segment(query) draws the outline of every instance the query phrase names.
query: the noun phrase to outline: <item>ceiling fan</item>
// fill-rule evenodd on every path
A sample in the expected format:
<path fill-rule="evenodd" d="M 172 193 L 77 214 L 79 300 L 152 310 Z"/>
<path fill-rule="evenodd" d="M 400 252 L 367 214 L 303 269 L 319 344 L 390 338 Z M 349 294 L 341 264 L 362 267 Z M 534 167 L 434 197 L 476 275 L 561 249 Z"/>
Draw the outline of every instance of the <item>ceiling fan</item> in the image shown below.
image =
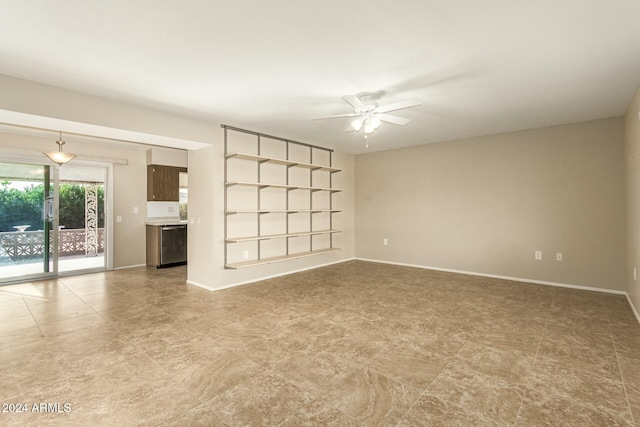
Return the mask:
<path fill-rule="evenodd" d="M 410 119 L 388 114 L 390 112 L 422 105 L 422 101 L 417 98 L 412 98 L 382 106 L 378 106 L 377 102 L 373 101 L 371 95 L 346 95 L 341 98 L 354 108 L 354 113 L 341 114 L 325 116 L 312 117 L 311 120 L 318 120 L 348 117 L 357 117 L 351 123 L 349 127 L 346 131 L 360 131 L 362 128 L 366 134 L 370 134 L 380 126 L 381 122 L 385 122 L 403 126 L 409 123 Z"/>

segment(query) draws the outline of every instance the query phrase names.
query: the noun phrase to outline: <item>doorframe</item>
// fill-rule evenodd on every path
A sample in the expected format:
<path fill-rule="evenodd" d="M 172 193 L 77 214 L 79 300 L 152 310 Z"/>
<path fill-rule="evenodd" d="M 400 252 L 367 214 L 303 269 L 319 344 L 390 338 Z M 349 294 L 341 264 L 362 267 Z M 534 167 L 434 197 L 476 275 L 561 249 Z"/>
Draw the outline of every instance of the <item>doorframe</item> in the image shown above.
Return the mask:
<path fill-rule="evenodd" d="M 106 164 L 107 171 L 106 182 L 104 207 L 105 217 L 104 223 L 105 229 L 105 244 L 107 248 L 105 252 L 106 261 L 105 270 L 113 270 L 114 240 L 114 174 L 113 176 L 114 169 L 114 165 L 111 163 Z"/>

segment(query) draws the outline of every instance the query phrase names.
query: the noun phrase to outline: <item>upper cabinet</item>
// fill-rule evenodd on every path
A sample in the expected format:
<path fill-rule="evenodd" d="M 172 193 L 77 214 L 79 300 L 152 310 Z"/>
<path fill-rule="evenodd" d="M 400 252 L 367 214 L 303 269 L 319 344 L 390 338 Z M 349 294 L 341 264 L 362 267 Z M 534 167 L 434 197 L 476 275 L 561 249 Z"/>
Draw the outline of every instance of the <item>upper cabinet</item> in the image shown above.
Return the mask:
<path fill-rule="evenodd" d="M 187 172 L 187 168 L 179 167 L 148 164 L 147 179 L 147 201 L 179 201 L 180 181 L 180 172 Z"/>

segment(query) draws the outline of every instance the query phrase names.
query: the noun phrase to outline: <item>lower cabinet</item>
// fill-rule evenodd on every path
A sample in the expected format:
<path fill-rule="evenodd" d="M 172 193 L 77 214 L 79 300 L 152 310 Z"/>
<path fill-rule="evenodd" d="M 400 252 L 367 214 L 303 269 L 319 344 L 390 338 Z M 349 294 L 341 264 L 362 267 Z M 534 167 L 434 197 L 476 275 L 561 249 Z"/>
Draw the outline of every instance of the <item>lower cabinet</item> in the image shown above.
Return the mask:
<path fill-rule="evenodd" d="M 146 264 L 157 268 L 187 264 L 187 224 L 175 224 L 173 225 L 146 225 Z"/>

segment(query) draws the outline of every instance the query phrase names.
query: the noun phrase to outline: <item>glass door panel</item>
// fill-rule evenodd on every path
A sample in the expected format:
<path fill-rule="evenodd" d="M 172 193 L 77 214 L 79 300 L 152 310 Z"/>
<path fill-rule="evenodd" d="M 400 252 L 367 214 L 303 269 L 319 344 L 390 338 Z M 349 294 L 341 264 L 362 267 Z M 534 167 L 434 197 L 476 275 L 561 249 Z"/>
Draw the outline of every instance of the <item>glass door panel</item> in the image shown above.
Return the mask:
<path fill-rule="evenodd" d="M 53 257 L 52 244 L 56 236 L 52 231 L 54 220 L 54 184 L 52 168 L 44 165 L 0 162 L 0 283 L 20 279 L 38 278 L 55 274 L 55 265 Z"/>
<path fill-rule="evenodd" d="M 105 264 L 105 208 L 105 194 L 106 168 L 68 164 L 59 169 L 59 217 L 58 272 L 66 272 L 91 269 L 105 269 Z"/>

